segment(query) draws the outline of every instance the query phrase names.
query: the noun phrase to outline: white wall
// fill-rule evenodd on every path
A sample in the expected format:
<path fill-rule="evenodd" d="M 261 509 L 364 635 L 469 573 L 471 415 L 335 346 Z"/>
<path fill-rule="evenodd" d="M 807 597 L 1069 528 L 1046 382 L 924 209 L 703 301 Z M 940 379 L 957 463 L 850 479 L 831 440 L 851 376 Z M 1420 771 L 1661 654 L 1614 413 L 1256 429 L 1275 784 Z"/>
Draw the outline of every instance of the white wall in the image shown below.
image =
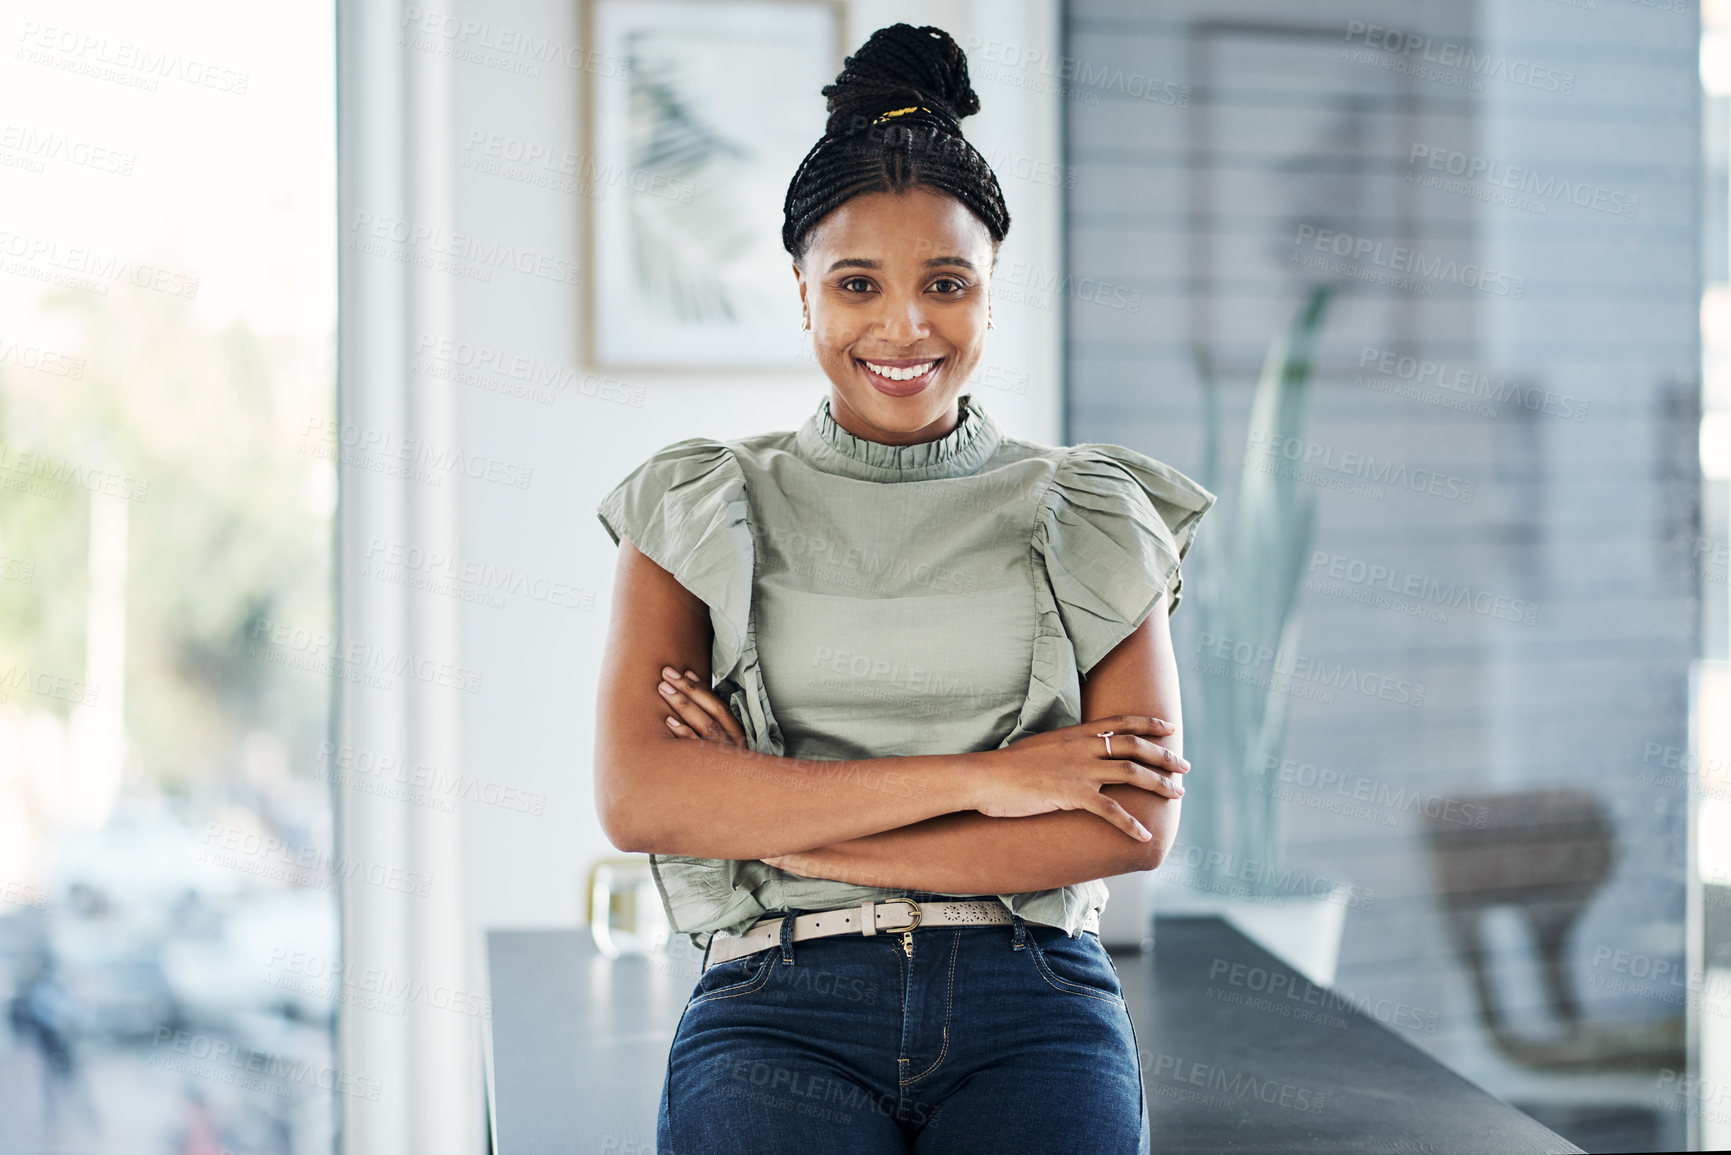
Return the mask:
<path fill-rule="evenodd" d="M 471 386 L 457 389 L 462 450 L 534 469 L 528 488 L 459 479 L 460 559 L 594 591 L 588 611 L 507 595 L 503 608 L 463 602 L 461 648 L 464 664 L 483 673 L 483 690 L 462 704 L 463 773 L 547 800 L 540 815 L 467 799 L 457 802 L 463 833 L 467 915 L 471 929 L 568 925 L 582 917 L 581 883 L 591 860 L 614 853 L 593 813 L 591 766 L 596 671 L 606 631 L 616 551 L 593 512 L 602 495 L 654 449 L 693 435 L 728 438 L 799 426 L 828 389 L 816 369 L 804 376 L 634 376 L 644 393 L 641 409 L 566 391 L 550 406 Z M 1060 269 L 1059 111 L 1037 68 L 999 66 L 984 58 L 1005 55 L 989 41 L 1056 54 L 1057 0 L 948 0 L 920 3 L 857 0 L 849 6 L 848 51 L 878 27 L 901 20 L 945 27 L 969 52 L 984 111 L 964 123 L 970 138 L 990 157 L 1018 161 L 999 170 L 1013 219 L 998 268 L 1022 261 L 1040 273 Z M 501 133 L 560 151 L 578 151 L 581 78 L 575 70 L 545 67 L 537 78 L 459 58 L 454 101 L 455 231 L 581 262 L 578 198 L 463 167 L 471 132 Z M 579 287 L 504 271 L 487 283 L 457 278 L 453 333 L 434 335 L 582 370 Z M 1051 293 L 1031 305 L 999 301 L 986 364 L 1029 376 L 1025 394 L 983 388 L 978 395 L 1007 432 L 1051 443 L 1059 432 L 1062 294 Z M 497 0 L 460 5 L 454 15 L 580 44 L 579 6 L 545 0 Z"/>

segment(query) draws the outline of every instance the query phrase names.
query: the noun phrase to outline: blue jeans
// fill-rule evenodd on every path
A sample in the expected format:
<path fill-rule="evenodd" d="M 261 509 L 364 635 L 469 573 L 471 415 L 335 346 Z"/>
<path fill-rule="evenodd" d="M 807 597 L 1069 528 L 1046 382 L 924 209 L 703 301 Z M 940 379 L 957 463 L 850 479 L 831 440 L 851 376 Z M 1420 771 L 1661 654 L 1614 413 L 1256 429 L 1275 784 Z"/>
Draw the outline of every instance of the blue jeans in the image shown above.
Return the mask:
<path fill-rule="evenodd" d="M 786 919 L 780 945 L 717 965 L 699 976 L 675 1033 L 660 1101 L 657 1155 L 967 1155 L 1013 1151 L 1087 1151 L 1094 1155 L 1145 1155 L 1151 1147 L 1138 1044 L 1114 966 L 1095 933 L 1069 938 L 1061 929 L 1018 919 L 1011 925 L 916 928 L 911 959 L 898 932 L 791 941 L 792 919 Z"/>

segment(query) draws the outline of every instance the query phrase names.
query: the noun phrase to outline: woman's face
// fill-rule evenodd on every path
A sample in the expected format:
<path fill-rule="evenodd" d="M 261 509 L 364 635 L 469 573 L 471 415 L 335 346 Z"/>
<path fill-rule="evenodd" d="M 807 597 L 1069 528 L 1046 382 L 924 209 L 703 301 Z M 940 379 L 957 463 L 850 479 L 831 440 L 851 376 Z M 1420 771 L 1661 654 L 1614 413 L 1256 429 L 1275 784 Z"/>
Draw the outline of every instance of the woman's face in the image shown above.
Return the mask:
<path fill-rule="evenodd" d="M 986 225 L 956 198 L 920 187 L 901 193 L 878 192 L 854 196 L 827 214 L 812 231 L 803 261 L 793 266 L 804 306 L 809 315 L 816 356 L 831 381 L 831 411 L 838 424 L 857 437 L 888 444 L 911 444 L 937 439 L 954 429 L 958 419 L 957 398 L 982 356 L 989 313 L 989 283 L 995 252 Z"/>

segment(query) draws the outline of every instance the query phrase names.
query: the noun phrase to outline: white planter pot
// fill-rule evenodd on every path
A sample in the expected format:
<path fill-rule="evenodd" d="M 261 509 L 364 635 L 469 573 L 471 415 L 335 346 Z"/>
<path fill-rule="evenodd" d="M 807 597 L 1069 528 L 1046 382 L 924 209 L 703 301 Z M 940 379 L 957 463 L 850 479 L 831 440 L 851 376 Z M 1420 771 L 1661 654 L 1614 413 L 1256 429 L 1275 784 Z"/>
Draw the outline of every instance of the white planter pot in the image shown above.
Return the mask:
<path fill-rule="evenodd" d="M 1267 901 L 1222 894 L 1187 886 L 1156 870 L 1148 889 L 1153 907 L 1161 914 L 1218 915 L 1318 986 L 1329 987 L 1334 983 L 1351 885 L 1337 881 L 1325 896 L 1285 895 Z"/>
<path fill-rule="evenodd" d="M 1099 934 L 1102 945 L 1110 949 L 1138 951 L 1152 949 L 1153 883 L 1156 872 L 1142 871 L 1105 878 L 1109 897 L 1101 917 Z"/>

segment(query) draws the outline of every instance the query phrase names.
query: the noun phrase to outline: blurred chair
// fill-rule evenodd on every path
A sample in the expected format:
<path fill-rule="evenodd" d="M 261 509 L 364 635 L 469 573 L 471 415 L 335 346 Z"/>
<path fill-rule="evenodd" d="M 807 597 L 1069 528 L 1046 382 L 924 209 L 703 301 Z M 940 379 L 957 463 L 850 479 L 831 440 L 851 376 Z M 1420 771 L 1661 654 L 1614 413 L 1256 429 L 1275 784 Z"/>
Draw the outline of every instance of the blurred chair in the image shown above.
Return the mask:
<path fill-rule="evenodd" d="M 1470 814 L 1483 809 L 1484 826 L 1467 826 L 1443 816 L 1427 816 L 1425 829 L 1437 895 L 1454 947 L 1472 975 L 1479 1020 L 1503 1055 L 1530 1068 L 1549 1070 L 1649 1070 L 1657 1066 L 1683 1066 L 1685 1016 L 1636 1023 L 1595 1021 L 1584 1016 L 1566 961 L 1568 937 L 1609 874 L 1615 858 L 1613 831 L 1602 806 L 1592 794 L 1576 788 L 1546 788 L 1519 792 L 1457 797 Z M 1482 921 L 1486 911 L 1497 906 L 1511 906 L 1532 927 L 1548 1009 L 1562 1032 L 1537 1038 L 1514 1028 L 1496 998 L 1488 968 Z"/>

